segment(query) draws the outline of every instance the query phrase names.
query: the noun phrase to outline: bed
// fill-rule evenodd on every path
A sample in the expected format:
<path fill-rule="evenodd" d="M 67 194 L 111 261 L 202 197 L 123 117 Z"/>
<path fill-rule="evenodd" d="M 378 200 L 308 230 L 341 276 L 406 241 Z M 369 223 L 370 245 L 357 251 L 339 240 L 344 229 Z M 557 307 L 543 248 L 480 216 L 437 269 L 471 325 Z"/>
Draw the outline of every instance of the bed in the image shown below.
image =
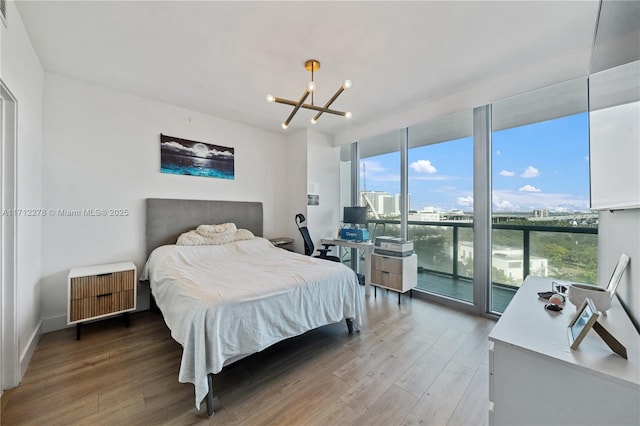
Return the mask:
<path fill-rule="evenodd" d="M 345 265 L 294 253 L 276 247 L 262 237 L 262 203 L 189 200 L 147 199 L 147 261 L 141 277 L 149 281 L 153 299 L 161 312 L 173 338 L 183 347 L 179 376 L 179 382 L 194 384 L 196 408 L 205 398 L 209 417 L 213 414 L 213 375 L 220 372 L 225 366 L 283 340 L 322 326 L 346 320 L 348 333 L 361 327 L 362 302 L 356 274 Z M 242 238 L 224 244 L 184 246 L 175 245 L 178 236 L 202 224 L 234 223 L 237 228 L 250 231 L 256 238 L 249 238 L 245 232 Z"/>

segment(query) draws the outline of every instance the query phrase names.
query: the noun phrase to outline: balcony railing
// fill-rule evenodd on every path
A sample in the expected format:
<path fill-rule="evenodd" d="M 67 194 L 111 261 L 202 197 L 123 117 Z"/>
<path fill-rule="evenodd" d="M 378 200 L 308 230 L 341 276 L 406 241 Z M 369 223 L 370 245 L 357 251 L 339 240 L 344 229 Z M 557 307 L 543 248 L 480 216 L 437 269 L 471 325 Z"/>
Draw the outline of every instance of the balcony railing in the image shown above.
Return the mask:
<path fill-rule="evenodd" d="M 555 226 L 493 223 L 492 246 L 493 289 L 501 288 L 514 293 L 527 275 L 538 275 L 574 281 L 595 282 L 597 275 L 597 227 Z M 418 255 L 419 274 L 434 274 L 450 278 L 450 282 L 456 283 L 460 280 L 470 283 L 473 279 L 473 223 L 453 221 L 409 221 L 409 239 L 413 241 L 415 250 Z M 368 226 L 372 240 L 377 235 L 400 236 L 400 220 L 368 220 Z"/>

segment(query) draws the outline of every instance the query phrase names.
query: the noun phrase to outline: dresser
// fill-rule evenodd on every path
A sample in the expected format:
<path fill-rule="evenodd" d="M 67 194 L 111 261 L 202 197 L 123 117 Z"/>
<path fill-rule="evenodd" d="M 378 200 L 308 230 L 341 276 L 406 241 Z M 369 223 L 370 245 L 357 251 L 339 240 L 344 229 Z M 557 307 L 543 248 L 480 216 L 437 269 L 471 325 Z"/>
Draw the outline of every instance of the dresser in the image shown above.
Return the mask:
<path fill-rule="evenodd" d="M 128 327 L 128 313 L 136 309 L 136 266 L 131 262 L 116 263 L 90 266 L 71 269 L 68 275 L 68 325 L 76 324 L 76 338 L 80 340 L 80 329 L 82 323 L 119 314 L 125 314 L 125 322 Z"/>
<path fill-rule="evenodd" d="M 390 290 L 398 292 L 398 303 L 400 303 L 400 294 L 407 292 L 417 286 L 417 254 L 412 254 L 411 256 L 401 257 L 387 256 L 374 253 L 371 256 L 371 284 L 377 287 L 381 287 Z"/>
<path fill-rule="evenodd" d="M 616 297 L 605 317 L 601 315 L 598 321 L 626 347 L 628 354 L 627 360 L 613 353 L 595 331 L 591 329 L 576 351 L 569 348 L 567 328 L 576 311 L 576 307 L 568 301 L 560 313 L 544 309 L 545 301 L 538 298 L 537 293 L 551 290 L 551 279 L 529 276 L 525 281 L 489 336 L 490 343 L 489 360 L 489 423 L 493 425 L 570 425 L 621 425 L 638 424 L 640 417 L 640 337 Z"/>

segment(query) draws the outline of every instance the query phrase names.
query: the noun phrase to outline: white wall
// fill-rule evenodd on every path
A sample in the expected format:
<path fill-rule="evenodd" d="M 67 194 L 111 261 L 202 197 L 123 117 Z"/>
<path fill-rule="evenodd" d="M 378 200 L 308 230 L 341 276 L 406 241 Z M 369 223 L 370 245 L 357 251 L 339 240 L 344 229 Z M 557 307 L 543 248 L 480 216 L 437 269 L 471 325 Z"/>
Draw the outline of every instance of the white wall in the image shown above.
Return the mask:
<path fill-rule="evenodd" d="M 307 130 L 301 130 L 289 134 L 287 141 L 287 186 L 288 212 L 285 220 L 288 226 L 288 233 L 282 235 L 294 238 L 294 251 L 304 254 L 304 244 L 294 220 L 296 214 L 301 213 L 305 215 L 307 227 L 316 249 L 321 247 L 320 240 L 325 237 L 336 237 L 339 221 L 340 185 L 340 175 L 339 148 L 333 147 L 331 138 L 325 134 L 319 132 Z M 317 184 L 319 191 L 319 206 L 307 205 L 307 183 Z"/>
<path fill-rule="evenodd" d="M 340 202 L 340 148 L 332 146 L 331 138 L 320 132 L 308 131 L 308 153 L 307 182 L 319 184 L 319 206 L 307 206 L 309 227 L 311 235 L 317 248 L 321 248 L 320 240 L 324 237 L 336 237 L 338 231 L 341 214 L 339 210 Z M 338 255 L 335 247 L 333 255 Z"/>
<path fill-rule="evenodd" d="M 71 267 L 131 260 L 141 269 L 145 260 L 145 216 L 144 201 L 147 197 L 262 201 L 264 210 L 264 237 L 285 236 L 289 219 L 286 210 L 287 195 L 283 190 L 287 181 L 286 141 L 283 135 L 262 130 L 119 92 L 86 84 L 48 73 L 45 77 L 44 104 L 43 177 L 43 207 L 47 209 L 128 209 L 129 215 L 125 217 L 46 217 L 43 222 L 42 245 L 42 312 L 45 332 L 66 326 L 66 277 Z M 235 180 L 160 174 L 160 133 L 183 138 L 235 148 Z M 139 309 L 148 305 L 148 288 L 139 289 Z"/>
<path fill-rule="evenodd" d="M 44 72 L 13 2 L 7 2 L 8 26 L 0 25 L 2 58 L 0 72 L 0 76 L 17 100 L 17 114 L 18 118 L 17 131 L 17 208 L 22 209 L 38 209 L 41 205 L 41 156 L 42 134 L 42 105 Z M 40 312 L 40 289 L 39 285 L 41 260 L 41 218 L 20 216 L 17 225 L 17 315 L 19 350 L 22 373 L 25 371 L 39 334 Z"/>
<path fill-rule="evenodd" d="M 307 169 L 308 165 L 307 156 L 308 151 L 306 131 L 302 130 L 288 134 L 287 141 L 287 164 L 286 168 L 287 180 L 286 186 L 283 187 L 283 191 L 286 195 L 288 212 L 286 214 L 284 219 L 287 225 L 286 232 L 280 236 L 288 236 L 294 239 L 294 251 L 300 253 L 304 254 L 304 243 L 295 223 L 295 215 L 301 213 L 307 218 Z"/>
<path fill-rule="evenodd" d="M 618 295 L 631 311 L 635 321 L 640 321 L 640 209 L 630 209 L 611 212 L 607 210 L 599 211 L 598 240 L 598 282 L 602 285 L 606 285 L 611 275 L 621 253 L 625 252 L 630 256 L 631 260 L 617 290 Z"/>

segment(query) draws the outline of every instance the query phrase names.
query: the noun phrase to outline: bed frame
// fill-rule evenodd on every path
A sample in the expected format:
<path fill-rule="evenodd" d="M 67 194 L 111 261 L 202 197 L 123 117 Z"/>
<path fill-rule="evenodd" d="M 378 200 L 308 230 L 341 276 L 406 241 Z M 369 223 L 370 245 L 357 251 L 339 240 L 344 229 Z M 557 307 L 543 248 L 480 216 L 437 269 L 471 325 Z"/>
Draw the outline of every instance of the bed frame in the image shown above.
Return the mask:
<path fill-rule="evenodd" d="M 147 258 L 154 249 L 162 245 L 175 244 L 179 235 L 193 229 L 202 224 L 218 224 L 230 222 L 235 223 L 238 229 L 247 229 L 257 236 L 263 236 L 263 207 L 261 202 L 254 202 L 203 200 L 165 199 L 149 198 L 146 201 L 146 252 Z M 208 391 L 206 398 L 207 413 L 210 417 L 214 414 L 213 405 L 213 373 L 207 374 Z M 353 334 L 353 319 L 346 319 L 349 334 Z M 151 294 L 152 308 L 155 304 Z"/>

